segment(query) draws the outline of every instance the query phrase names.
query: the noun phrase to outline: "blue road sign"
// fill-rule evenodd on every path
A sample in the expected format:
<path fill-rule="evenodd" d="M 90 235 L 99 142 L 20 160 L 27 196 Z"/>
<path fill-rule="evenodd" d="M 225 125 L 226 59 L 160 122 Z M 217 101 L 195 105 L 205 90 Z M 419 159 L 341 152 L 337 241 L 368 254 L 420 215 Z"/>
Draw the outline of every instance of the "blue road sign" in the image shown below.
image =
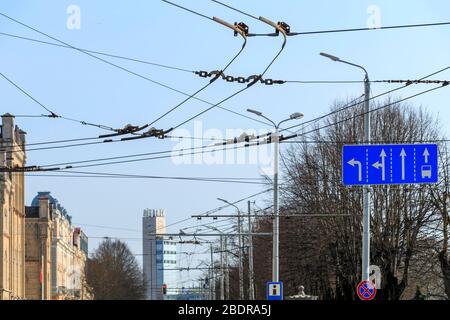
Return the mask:
<path fill-rule="evenodd" d="M 407 184 L 430 184 L 438 182 L 438 148 L 436 144 L 411 144 L 409 145 L 348 145 L 343 147 L 342 181 L 345 186 L 370 185 Z"/>
<path fill-rule="evenodd" d="M 283 283 L 281 282 L 268 282 L 267 285 L 267 300 L 283 300 Z"/>

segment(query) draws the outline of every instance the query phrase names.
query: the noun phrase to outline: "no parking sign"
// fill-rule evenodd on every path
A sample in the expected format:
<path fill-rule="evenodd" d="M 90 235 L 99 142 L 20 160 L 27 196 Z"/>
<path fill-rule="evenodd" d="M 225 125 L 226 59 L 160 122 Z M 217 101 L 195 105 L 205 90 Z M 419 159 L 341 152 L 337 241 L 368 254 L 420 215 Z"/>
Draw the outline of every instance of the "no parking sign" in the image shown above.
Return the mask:
<path fill-rule="evenodd" d="M 374 284 L 370 281 L 363 281 L 358 284 L 357 289 L 357 294 L 360 299 L 366 301 L 372 300 L 375 298 L 377 290 Z"/>

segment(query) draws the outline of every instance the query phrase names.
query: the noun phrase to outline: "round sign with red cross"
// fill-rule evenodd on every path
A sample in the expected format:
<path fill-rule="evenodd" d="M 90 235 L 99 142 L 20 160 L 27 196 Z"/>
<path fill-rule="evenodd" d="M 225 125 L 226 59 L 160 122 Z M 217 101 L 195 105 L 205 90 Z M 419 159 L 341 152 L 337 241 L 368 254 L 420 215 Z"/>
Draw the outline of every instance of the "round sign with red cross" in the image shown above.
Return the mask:
<path fill-rule="evenodd" d="M 360 299 L 366 301 L 372 300 L 375 298 L 377 290 L 374 284 L 370 281 L 363 281 L 358 284 L 357 289 L 357 294 Z"/>

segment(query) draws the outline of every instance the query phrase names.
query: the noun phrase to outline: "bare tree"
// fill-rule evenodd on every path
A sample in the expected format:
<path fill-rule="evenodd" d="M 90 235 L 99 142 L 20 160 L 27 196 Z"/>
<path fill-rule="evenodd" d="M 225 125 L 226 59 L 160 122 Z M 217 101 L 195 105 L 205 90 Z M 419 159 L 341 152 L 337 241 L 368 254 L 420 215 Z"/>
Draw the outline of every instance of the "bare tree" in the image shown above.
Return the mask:
<path fill-rule="evenodd" d="M 440 183 L 438 187 L 433 189 L 432 196 L 432 201 L 437 214 L 439 218 L 439 222 L 435 226 L 432 231 L 435 232 L 439 232 L 439 237 L 435 243 L 435 247 L 440 265 L 442 274 L 442 278 L 447 298 L 450 298 L 450 268 L 449 245 L 449 238 L 450 216 L 449 210 L 450 198 L 450 159 L 448 151 L 448 147 L 446 143 L 440 144 Z"/>
<path fill-rule="evenodd" d="M 142 272 L 135 258 L 126 243 L 119 241 L 104 240 L 100 245 L 88 261 L 87 266 L 87 282 L 92 289 L 95 300 L 140 300 L 145 298 L 145 289 Z"/>
<path fill-rule="evenodd" d="M 295 142 L 282 157 L 285 178 L 281 190 L 283 211 L 292 214 L 320 214 L 320 217 L 286 218 L 281 220 L 280 247 L 280 274 L 287 284 L 285 292 L 290 295 L 298 284 L 304 285 L 307 292 L 325 299 L 356 299 L 356 287 L 361 278 L 362 216 L 362 189 L 357 187 L 347 188 L 342 185 L 341 178 L 342 148 L 344 144 L 363 143 L 363 105 L 334 113 L 316 126 L 325 128 Z M 433 203 L 433 191 L 440 186 L 379 186 L 370 188 L 373 207 L 371 214 L 371 263 L 380 266 L 382 274 L 382 286 L 377 298 L 388 300 L 396 300 L 401 298 L 410 284 L 411 273 L 421 269 L 417 267 L 430 252 L 430 243 L 436 243 L 436 232 L 429 232 L 437 223 L 435 207 Z M 372 140 L 376 143 L 417 143 L 437 140 L 440 136 L 438 121 L 422 109 L 403 104 L 394 103 L 391 107 L 372 113 Z M 260 239 L 255 244 L 258 254 L 270 254 L 270 241 Z M 448 247 L 443 248 L 441 262 L 445 270 L 448 266 Z M 260 229 L 270 230 L 271 220 L 260 222 Z M 256 269 L 257 277 L 262 276 L 267 281 L 267 270 Z M 339 109 L 344 104 L 336 103 L 331 111 Z M 387 99 L 382 105 L 393 104 L 392 99 Z M 260 290 L 264 280 L 257 279 L 257 283 Z M 418 278 L 417 274 L 413 274 L 414 279 Z"/>

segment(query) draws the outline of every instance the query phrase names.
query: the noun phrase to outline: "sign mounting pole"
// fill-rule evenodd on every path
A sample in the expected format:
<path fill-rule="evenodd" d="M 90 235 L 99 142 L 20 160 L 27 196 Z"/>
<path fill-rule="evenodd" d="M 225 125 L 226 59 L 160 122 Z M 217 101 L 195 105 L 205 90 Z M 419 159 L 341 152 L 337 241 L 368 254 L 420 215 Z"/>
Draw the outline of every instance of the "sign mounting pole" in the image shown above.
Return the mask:
<path fill-rule="evenodd" d="M 363 237 L 362 260 L 362 280 L 369 280 L 370 252 L 370 194 L 369 187 L 365 186 L 363 193 Z M 371 138 L 370 110 L 370 82 L 369 77 L 366 71 L 365 82 L 365 95 L 364 118 L 364 129 L 365 143 L 370 144 Z M 385 168 L 382 168 L 384 173 Z M 383 161 L 384 163 L 384 157 L 382 157 Z"/>

